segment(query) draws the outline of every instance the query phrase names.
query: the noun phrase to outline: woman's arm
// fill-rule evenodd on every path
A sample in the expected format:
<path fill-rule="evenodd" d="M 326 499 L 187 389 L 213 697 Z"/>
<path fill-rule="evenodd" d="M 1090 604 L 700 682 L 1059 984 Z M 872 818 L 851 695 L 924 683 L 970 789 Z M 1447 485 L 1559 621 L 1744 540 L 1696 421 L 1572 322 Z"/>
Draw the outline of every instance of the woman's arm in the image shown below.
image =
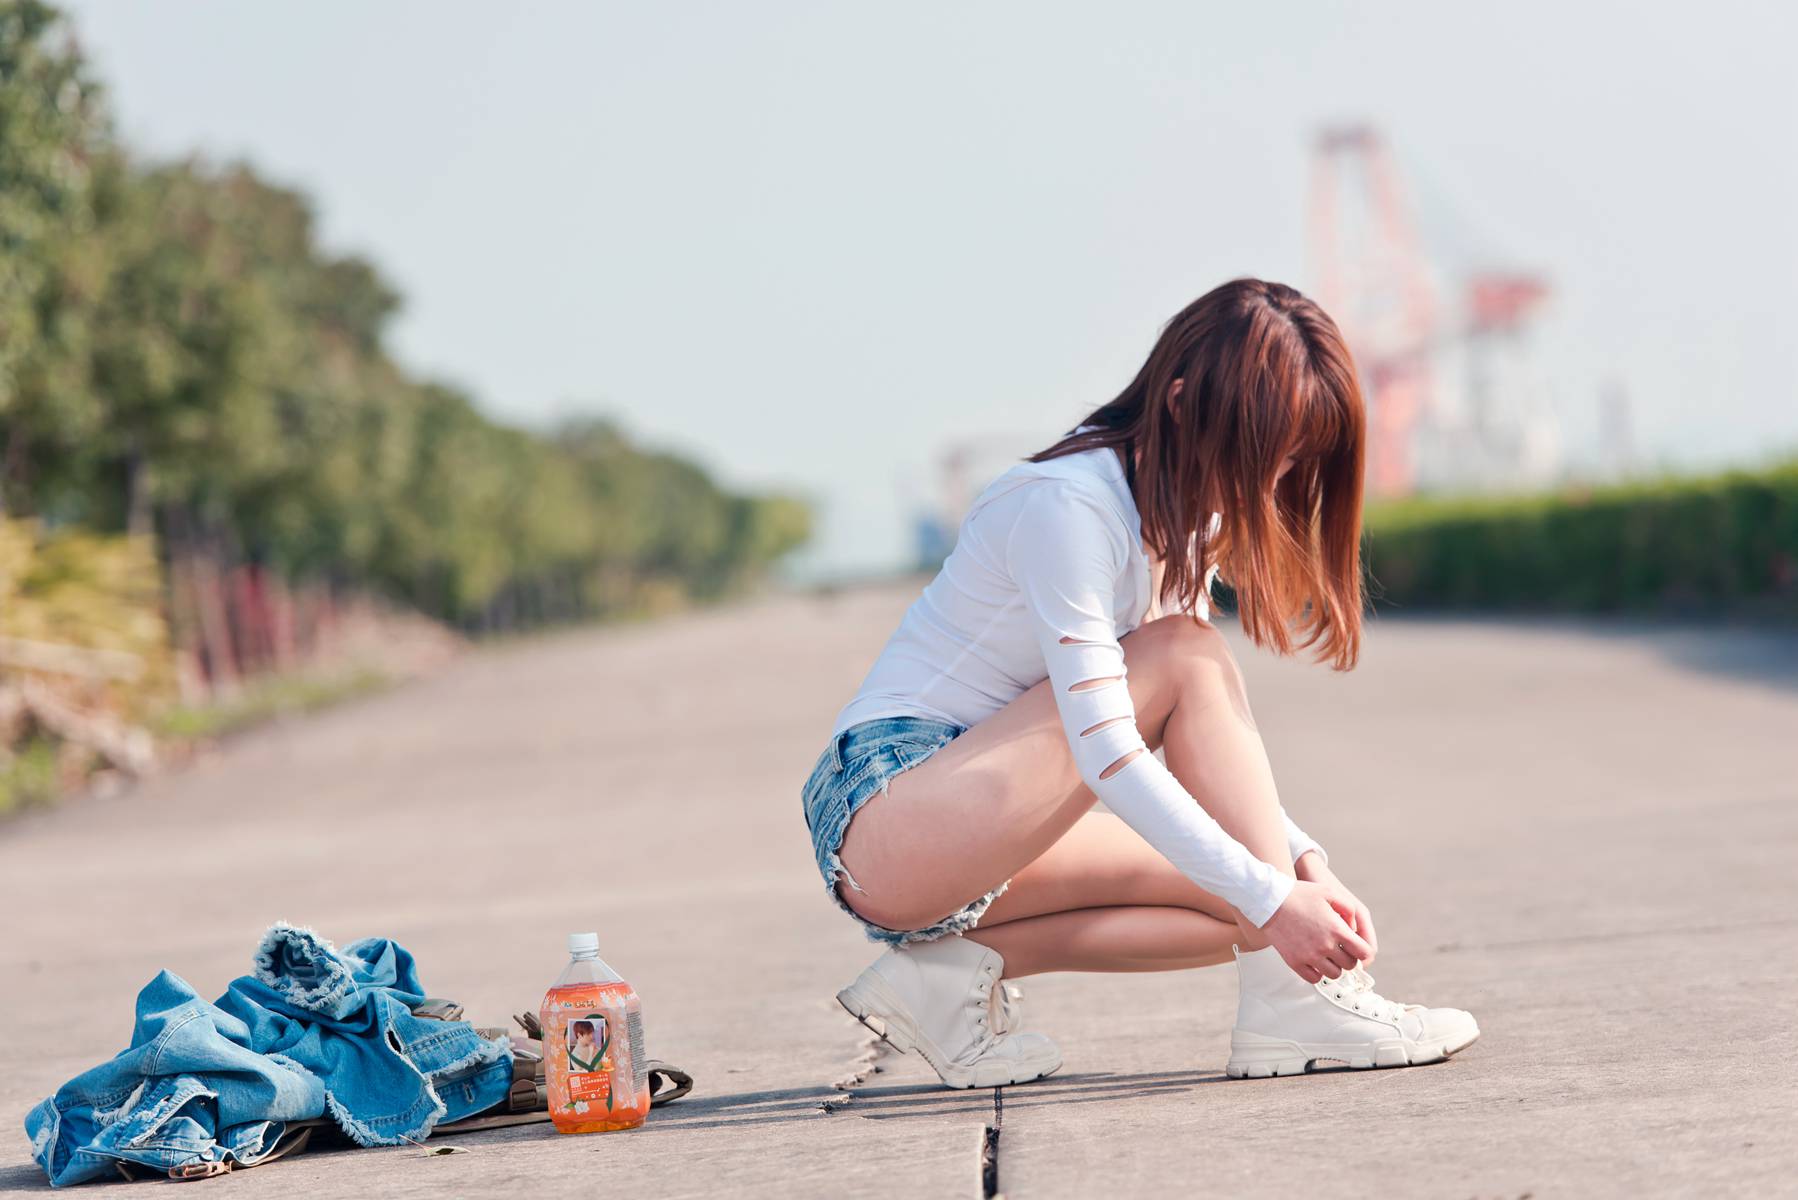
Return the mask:
<path fill-rule="evenodd" d="M 1202 808 L 1159 759 L 1146 751 L 1125 681 L 1126 663 L 1110 611 L 1115 583 L 1128 558 L 1128 531 L 1100 499 L 1059 483 L 1039 483 L 1025 499 L 1004 551 L 1007 568 L 1019 587 L 1050 678 L 1064 730 L 1082 779 L 1104 803 L 1193 881 L 1227 901 L 1255 926 L 1262 926 L 1279 909 L 1294 886 L 1294 879 L 1259 860 Z"/>
<path fill-rule="evenodd" d="M 1282 818 L 1285 828 L 1290 855 L 1295 865 L 1306 852 L 1313 851 L 1318 855 L 1320 863 L 1327 864 L 1328 856 L 1320 844 L 1301 829 L 1282 808 Z"/>

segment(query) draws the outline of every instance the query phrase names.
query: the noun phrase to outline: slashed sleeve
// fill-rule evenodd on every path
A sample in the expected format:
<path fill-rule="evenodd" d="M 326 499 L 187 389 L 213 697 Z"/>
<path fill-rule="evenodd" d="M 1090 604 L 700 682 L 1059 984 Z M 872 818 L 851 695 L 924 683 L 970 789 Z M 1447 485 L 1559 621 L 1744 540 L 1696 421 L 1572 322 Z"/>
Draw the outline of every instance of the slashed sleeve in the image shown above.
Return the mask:
<path fill-rule="evenodd" d="M 1282 808 L 1282 816 L 1285 827 L 1291 858 L 1295 864 L 1302 855 L 1308 851 L 1315 850 L 1327 865 L 1329 855 L 1320 844 L 1295 823 L 1289 815 Z"/>
<path fill-rule="evenodd" d="M 1128 560 L 1128 529 L 1100 499 L 1056 480 L 1029 485 L 1006 545 L 1006 567 L 1019 589 L 1052 685 L 1062 725 L 1082 780 L 1114 812 L 1195 883 L 1230 903 L 1257 927 L 1265 923 L 1285 900 L 1295 881 L 1257 858 L 1218 824 L 1148 749 L 1136 723 L 1126 681 L 1126 663 L 1111 613 L 1114 587 Z M 1143 751 L 1107 777 L 1105 769 L 1137 750 Z"/>

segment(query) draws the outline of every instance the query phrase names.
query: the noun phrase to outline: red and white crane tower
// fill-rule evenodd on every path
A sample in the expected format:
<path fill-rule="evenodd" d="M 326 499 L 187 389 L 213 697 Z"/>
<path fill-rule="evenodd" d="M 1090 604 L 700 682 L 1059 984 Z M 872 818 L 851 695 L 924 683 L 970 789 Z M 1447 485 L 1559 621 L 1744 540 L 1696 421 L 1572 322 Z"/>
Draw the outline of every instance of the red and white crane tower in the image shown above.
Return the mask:
<path fill-rule="evenodd" d="M 1464 413 L 1457 426 L 1459 446 L 1467 461 L 1451 474 L 1465 484 L 1501 482 L 1516 465 L 1515 435 L 1492 382 L 1494 359 L 1518 346 L 1529 321 L 1551 290 L 1539 275 L 1483 267 L 1462 277 L 1457 312 L 1445 318 L 1431 267 L 1389 146 L 1375 128 L 1362 124 L 1326 128 L 1314 142 L 1309 218 L 1310 253 L 1323 306 L 1341 326 L 1361 371 L 1369 413 L 1367 488 L 1371 495 L 1404 495 L 1418 486 L 1417 441 L 1424 424 L 1442 418 L 1437 389 L 1438 353 L 1459 346 L 1468 365 Z"/>
<path fill-rule="evenodd" d="M 1416 426 L 1431 402 L 1431 347 L 1436 340 L 1437 304 L 1428 266 L 1387 144 L 1371 126 L 1355 125 L 1323 129 L 1314 144 L 1309 230 L 1320 290 L 1319 301 L 1341 327 L 1362 372 L 1369 417 L 1367 488 L 1374 495 L 1404 494 L 1412 490 L 1415 482 L 1414 443 Z"/>

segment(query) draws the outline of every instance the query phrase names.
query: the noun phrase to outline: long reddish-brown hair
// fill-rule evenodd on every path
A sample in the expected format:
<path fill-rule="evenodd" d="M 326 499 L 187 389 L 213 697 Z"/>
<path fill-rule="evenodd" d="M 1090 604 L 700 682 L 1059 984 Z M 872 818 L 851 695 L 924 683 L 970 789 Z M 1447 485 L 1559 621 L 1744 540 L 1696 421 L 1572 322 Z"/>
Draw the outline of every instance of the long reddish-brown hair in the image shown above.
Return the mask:
<path fill-rule="evenodd" d="M 1097 428 L 1070 434 L 1028 459 L 1039 461 L 1096 447 L 1114 447 L 1122 457 L 1149 550 L 1165 564 L 1160 594 L 1165 608 L 1191 613 L 1212 564 L 1235 593 L 1240 624 L 1254 643 L 1286 655 L 1308 646 L 1339 671 L 1351 668 L 1358 658 L 1364 597 L 1360 560 L 1365 414 L 1354 362 L 1335 323 L 1318 305 L 1286 285 L 1247 278 L 1230 281 L 1199 298 L 1168 322 L 1140 371 L 1123 392 L 1080 422 Z M 1205 537 L 1213 513 L 1222 514 L 1217 534 Z M 1276 485 L 1276 474 L 1289 454 L 1295 463 Z"/>

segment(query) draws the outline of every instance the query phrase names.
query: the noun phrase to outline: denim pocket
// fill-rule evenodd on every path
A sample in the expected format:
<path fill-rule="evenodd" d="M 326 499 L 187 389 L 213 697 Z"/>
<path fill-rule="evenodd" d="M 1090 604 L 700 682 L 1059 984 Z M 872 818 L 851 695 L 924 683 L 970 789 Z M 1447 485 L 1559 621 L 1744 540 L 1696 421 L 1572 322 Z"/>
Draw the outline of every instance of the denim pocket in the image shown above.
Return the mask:
<path fill-rule="evenodd" d="M 957 734 L 931 736 L 927 738 L 897 738 L 886 745 L 900 770 L 905 770 L 925 760 L 951 742 Z"/>

